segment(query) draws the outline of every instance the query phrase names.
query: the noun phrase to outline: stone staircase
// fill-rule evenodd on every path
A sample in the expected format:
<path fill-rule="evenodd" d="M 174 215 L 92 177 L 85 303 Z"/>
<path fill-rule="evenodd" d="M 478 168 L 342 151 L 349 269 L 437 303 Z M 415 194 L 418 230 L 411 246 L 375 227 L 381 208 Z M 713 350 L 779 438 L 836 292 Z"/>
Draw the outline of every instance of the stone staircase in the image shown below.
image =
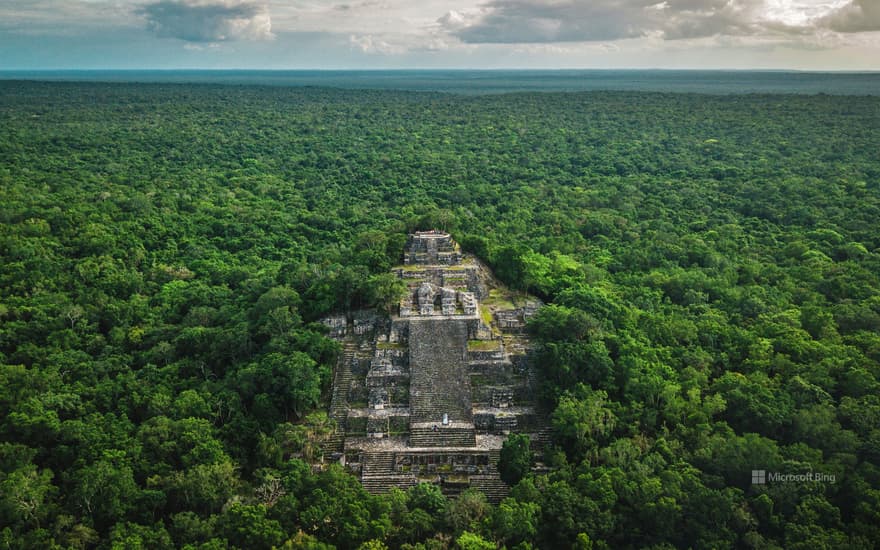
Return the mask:
<path fill-rule="evenodd" d="M 382 494 L 386 493 L 393 487 L 397 487 L 404 491 L 413 486 L 417 485 L 416 477 L 409 475 L 393 475 L 389 476 L 379 476 L 368 478 L 362 478 L 361 482 L 366 491 L 372 494 Z"/>
<path fill-rule="evenodd" d="M 414 420 L 420 422 L 435 422 L 439 424 L 442 420 L 444 414 L 447 414 L 450 421 L 455 422 L 469 421 L 472 417 L 472 409 L 464 409 L 461 396 L 452 396 L 424 389 L 419 389 L 419 395 L 413 395 L 411 385 L 410 402 Z"/>
<path fill-rule="evenodd" d="M 321 444 L 321 448 L 325 456 L 334 453 L 339 453 L 343 452 L 345 435 L 344 431 L 337 429 L 334 433 L 329 435 Z"/>
<path fill-rule="evenodd" d="M 410 361 L 411 374 L 410 387 L 410 400 L 413 422 L 441 422 L 443 415 L 447 414 L 451 422 L 469 422 L 472 416 L 470 381 L 466 360 L 467 326 L 464 321 L 432 320 L 410 322 L 409 331 Z"/>
<path fill-rule="evenodd" d="M 489 449 L 489 464 L 491 471 L 496 472 L 498 471 L 498 467 L 500 460 L 501 449 Z"/>
<path fill-rule="evenodd" d="M 339 359 L 337 365 L 331 398 L 330 416 L 337 419 L 346 417 L 348 406 L 348 392 L 351 386 L 351 382 L 353 378 L 352 367 L 352 363 L 357 361 L 357 357 L 358 347 L 356 342 L 346 341 L 344 345 Z"/>
<path fill-rule="evenodd" d="M 362 477 L 372 477 L 394 475 L 394 457 L 395 453 L 392 451 L 364 451 L 362 459 Z"/>
<path fill-rule="evenodd" d="M 552 428 L 548 426 L 545 426 L 538 429 L 536 432 L 529 434 L 530 438 L 530 448 L 534 451 L 542 451 L 547 445 L 551 443 L 552 437 Z"/>
<path fill-rule="evenodd" d="M 325 453 L 339 452 L 343 450 L 345 434 L 345 423 L 348 412 L 348 393 L 353 378 L 352 363 L 357 361 L 358 346 L 355 341 L 346 340 L 336 366 L 329 416 L 337 422 L 337 429 L 322 445 Z"/>
<path fill-rule="evenodd" d="M 411 427 L 410 438 L 410 445 L 414 447 L 474 447 L 476 443 L 475 438 L 475 431 L 473 427 L 466 428 L 460 427 L 444 427 L 438 423 L 438 430 L 435 432 L 432 428 L 416 427 Z"/>
<path fill-rule="evenodd" d="M 362 457 L 362 472 L 361 482 L 365 489 L 372 494 L 386 493 L 392 487 L 398 487 L 404 490 L 416 484 L 415 478 L 410 474 L 395 474 L 394 467 L 395 452 L 391 451 L 365 451 Z"/>
<path fill-rule="evenodd" d="M 484 493 L 487 499 L 490 503 L 497 504 L 509 495 L 510 489 L 498 476 L 470 476 L 470 487 L 478 490 Z"/>

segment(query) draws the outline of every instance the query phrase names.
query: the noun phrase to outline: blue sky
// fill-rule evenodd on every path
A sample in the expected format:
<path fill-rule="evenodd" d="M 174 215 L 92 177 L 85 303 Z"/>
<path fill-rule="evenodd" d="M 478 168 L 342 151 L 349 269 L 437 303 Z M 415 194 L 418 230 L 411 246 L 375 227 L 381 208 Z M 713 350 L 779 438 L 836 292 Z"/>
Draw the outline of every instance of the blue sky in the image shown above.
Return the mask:
<path fill-rule="evenodd" d="M 880 0 L 420 0 L 0 0 L 0 69 L 167 69 L 186 68 L 299 69 L 443 68 L 646 68 L 880 70 Z"/>

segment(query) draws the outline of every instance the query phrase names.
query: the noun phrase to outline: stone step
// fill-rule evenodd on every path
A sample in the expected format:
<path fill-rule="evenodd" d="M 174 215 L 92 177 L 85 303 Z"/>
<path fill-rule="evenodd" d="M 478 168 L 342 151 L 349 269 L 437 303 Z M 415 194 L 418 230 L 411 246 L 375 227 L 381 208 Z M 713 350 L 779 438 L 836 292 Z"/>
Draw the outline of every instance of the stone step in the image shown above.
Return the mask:
<path fill-rule="evenodd" d="M 351 365 L 352 361 L 355 357 L 355 351 L 344 350 L 337 363 L 334 379 L 333 390 L 331 397 L 331 416 L 341 415 L 348 408 L 348 393 L 353 375 L 351 371 Z"/>
<path fill-rule="evenodd" d="M 409 323 L 409 354 L 411 371 L 410 390 L 410 402 L 413 420 L 423 422 L 431 422 L 440 421 L 444 412 L 454 421 L 468 420 L 472 410 L 470 399 L 471 391 L 466 359 L 467 333 L 467 324 L 462 321 L 421 321 Z"/>
<path fill-rule="evenodd" d="M 498 503 L 509 495 L 510 489 L 501 479 L 495 476 L 470 476 L 470 487 L 478 490 L 484 493 L 488 501 L 494 504 Z"/>
<path fill-rule="evenodd" d="M 493 465 L 497 465 L 500 460 L 500 456 L 501 450 L 496 448 L 497 449 L 489 449 L 489 462 Z"/>
<path fill-rule="evenodd" d="M 473 417 L 472 409 L 467 411 L 463 411 L 451 405 L 442 403 L 434 403 L 431 407 L 422 408 L 416 413 L 411 413 L 411 417 L 418 422 L 442 422 L 443 415 L 447 413 L 449 421 L 456 422 L 471 422 Z"/>
<path fill-rule="evenodd" d="M 394 457 L 395 453 L 390 451 L 368 451 L 363 453 L 362 462 L 362 477 L 381 476 L 394 475 Z"/>
<path fill-rule="evenodd" d="M 412 428 L 410 435 L 410 445 L 416 447 L 472 447 L 476 445 L 475 432 L 474 428 L 460 428 L 440 427 L 436 432 L 431 428 Z"/>
<path fill-rule="evenodd" d="M 338 431 L 332 434 L 321 444 L 321 448 L 325 455 L 336 452 L 343 452 L 344 448 L 344 440 L 345 436 L 344 432 Z"/>
<path fill-rule="evenodd" d="M 530 438 L 530 447 L 534 450 L 540 450 L 547 446 L 552 441 L 552 428 L 548 427 L 544 427 L 534 432 L 529 434 Z"/>
<path fill-rule="evenodd" d="M 380 494 L 387 493 L 393 486 L 405 490 L 417 484 L 415 477 L 411 475 L 386 475 L 384 476 L 374 476 L 361 478 L 361 482 L 366 491 L 372 494 Z"/>
<path fill-rule="evenodd" d="M 352 361 L 356 358 L 357 346 L 355 342 L 346 341 L 343 346 L 343 350 L 338 359 L 334 375 L 334 380 L 330 406 L 329 416 L 337 422 L 336 432 L 322 446 L 325 452 L 342 452 L 344 445 L 346 417 L 348 413 L 348 394 L 353 376 L 351 369 Z"/>

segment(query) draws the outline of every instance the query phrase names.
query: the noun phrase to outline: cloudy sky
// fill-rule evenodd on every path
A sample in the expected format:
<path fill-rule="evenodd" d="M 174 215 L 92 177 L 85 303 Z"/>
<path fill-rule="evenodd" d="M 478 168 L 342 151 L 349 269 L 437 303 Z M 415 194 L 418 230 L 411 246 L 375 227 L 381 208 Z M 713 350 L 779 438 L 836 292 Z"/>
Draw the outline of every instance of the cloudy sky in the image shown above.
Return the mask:
<path fill-rule="evenodd" d="M 196 68 L 302 69 L 389 68 L 774 68 L 836 70 L 880 70 L 880 0 L 547 0 L 0 0 L 0 69 L 77 68 L 81 69 Z"/>

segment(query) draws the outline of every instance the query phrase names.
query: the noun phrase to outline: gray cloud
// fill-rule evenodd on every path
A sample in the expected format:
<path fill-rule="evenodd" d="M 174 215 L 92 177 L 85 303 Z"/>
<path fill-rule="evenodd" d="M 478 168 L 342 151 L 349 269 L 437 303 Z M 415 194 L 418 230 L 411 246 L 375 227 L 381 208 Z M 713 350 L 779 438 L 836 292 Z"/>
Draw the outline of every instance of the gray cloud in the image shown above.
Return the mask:
<path fill-rule="evenodd" d="M 767 0 L 592 0 L 587 2 L 580 0 L 492 0 L 483 6 L 483 12 L 464 21 L 461 14 L 450 12 L 436 21 L 448 31 L 467 43 L 536 43 L 602 41 L 648 37 L 676 40 L 720 36 L 791 36 L 804 34 L 817 30 L 817 23 L 798 26 L 767 18 Z M 833 30 L 880 25 L 880 7 L 875 0 L 852 0 L 852 5 L 835 15 Z"/>
<path fill-rule="evenodd" d="M 876 0 L 851 0 L 851 2 L 828 15 L 822 21 L 829 29 L 839 32 L 846 33 L 876 31 L 880 31 L 880 3 Z"/>
<path fill-rule="evenodd" d="M 697 38 L 720 35 L 737 36 L 747 36 L 773 33 L 771 27 L 778 31 L 786 30 L 783 26 L 770 24 L 763 18 L 764 0 L 714 0 L 706 2 L 696 2 L 692 0 L 679 0 L 666 3 L 668 7 L 657 11 L 661 19 L 658 23 L 665 39 L 678 39 Z"/>
<path fill-rule="evenodd" d="M 188 42 L 203 43 L 212 43 L 237 40 L 264 40 L 273 38 L 270 16 L 266 7 L 248 2 L 228 0 L 161 0 L 143 6 L 139 13 L 146 18 L 148 28 L 159 37 L 177 38 Z"/>
<path fill-rule="evenodd" d="M 333 5 L 332 8 L 335 11 L 341 11 L 346 12 L 358 10 L 388 8 L 389 6 L 385 5 L 378 1 L 370 0 L 365 0 L 365 1 L 353 3 L 345 3 Z"/>
<path fill-rule="evenodd" d="M 457 36 L 465 42 L 476 43 L 533 43 L 615 39 L 642 36 L 645 31 L 644 24 L 645 17 L 638 12 L 647 2 L 643 0 L 600 0 L 587 4 L 571 1 L 560 2 L 549 0 L 494 0 L 485 5 L 486 12 L 472 21 L 461 21 L 461 14 L 448 13 L 438 21 L 441 25 L 445 25 Z"/>

